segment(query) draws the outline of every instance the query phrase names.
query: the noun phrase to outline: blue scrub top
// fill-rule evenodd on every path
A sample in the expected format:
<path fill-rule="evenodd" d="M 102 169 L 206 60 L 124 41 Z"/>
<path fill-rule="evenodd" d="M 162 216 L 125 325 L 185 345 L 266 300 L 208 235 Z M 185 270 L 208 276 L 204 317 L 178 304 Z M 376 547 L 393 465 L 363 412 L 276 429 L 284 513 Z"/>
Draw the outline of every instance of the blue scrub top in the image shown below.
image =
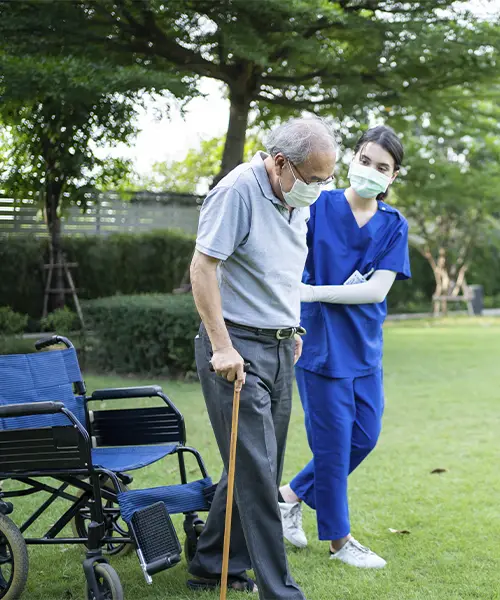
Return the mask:
<path fill-rule="evenodd" d="M 342 285 L 357 270 L 364 275 L 371 270 L 390 270 L 397 273 L 397 279 L 411 278 L 408 245 L 408 222 L 396 209 L 379 200 L 377 212 L 365 226 L 359 228 L 343 190 L 324 191 L 312 206 L 307 238 L 309 252 L 302 282 L 312 285 Z M 306 329 L 303 352 L 297 366 L 332 378 L 343 378 L 364 376 L 374 372 L 382 366 L 383 341 L 382 326 L 387 314 L 386 300 L 378 304 L 350 305 L 323 303 L 301 303 L 301 323 Z"/>

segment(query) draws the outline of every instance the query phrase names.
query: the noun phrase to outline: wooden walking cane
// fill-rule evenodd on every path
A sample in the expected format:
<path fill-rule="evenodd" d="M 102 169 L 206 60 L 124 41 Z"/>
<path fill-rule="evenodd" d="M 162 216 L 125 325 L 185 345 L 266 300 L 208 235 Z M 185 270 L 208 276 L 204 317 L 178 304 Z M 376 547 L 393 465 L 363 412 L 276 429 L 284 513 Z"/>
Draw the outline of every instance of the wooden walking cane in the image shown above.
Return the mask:
<path fill-rule="evenodd" d="M 238 427 L 240 400 L 241 390 L 237 389 L 237 383 L 235 380 L 234 389 L 232 411 L 232 418 L 228 472 L 228 479 L 226 509 L 223 549 L 222 571 L 221 578 L 220 600 L 226 600 L 228 583 L 229 556 L 234 490 L 234 486 L 238 432 Z M 243 370 L 247 371 L 250 364 L 245 362 Z M 212 364 L 209 370 L 213 370 Z"/>
<path fill-rule="evenodd" d="M 236 459 L 236 453 L 238 433 L 238 427 L 240 400 L 240 391 L 237 387 L 237 382 L 235 382 L 234 387 L 232 414 L 232 419 L 228 473 L 228 482 L 226 508 L 222 566 L 220 600 L 226 600 L 228 583 L 228 578 L 229 558 L 232 515 L 234 492 L 234 486 Z"/>

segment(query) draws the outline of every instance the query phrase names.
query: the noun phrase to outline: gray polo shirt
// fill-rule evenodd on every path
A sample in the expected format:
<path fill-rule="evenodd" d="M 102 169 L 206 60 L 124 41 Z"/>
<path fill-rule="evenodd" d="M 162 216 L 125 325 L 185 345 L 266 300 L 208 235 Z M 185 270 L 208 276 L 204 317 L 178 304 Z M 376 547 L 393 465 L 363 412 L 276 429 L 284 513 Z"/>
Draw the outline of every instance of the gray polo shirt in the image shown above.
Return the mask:
<path fill-rule="evenodd" d="M 299 287 L 307 255 L 306 235 L 309 216 L 309 208 L 294 209 L 291 215 L 288 210 L 273 193 L 263 161 L 267 155 L 259 151 L 250 162 L 237 167 L 218 183 L 205 199 L 201 211 L 196 246 L 199 252 L 221 260 L 218 270 L 218 275 L 224 318 L 240 324 L 263 328 L 277 328 L 297 326 L 300 320 L 300 294 Z"/>

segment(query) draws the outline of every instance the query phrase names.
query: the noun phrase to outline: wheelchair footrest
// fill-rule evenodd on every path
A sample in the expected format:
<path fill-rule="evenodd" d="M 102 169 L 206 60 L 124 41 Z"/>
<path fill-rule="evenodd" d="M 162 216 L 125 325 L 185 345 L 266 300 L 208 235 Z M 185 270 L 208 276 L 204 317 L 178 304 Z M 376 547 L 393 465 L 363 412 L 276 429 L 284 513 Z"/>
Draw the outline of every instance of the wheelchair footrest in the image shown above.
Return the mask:
<path fill-rule="evenodd" d="M 181 546 L 169 514 L 163 502 L 157 502 L 145 508 L 136 511 L 131 518 L 130 527 L 136 543 L 139 559 L 147 582 L 152 583 L 151 576 L 176 564 L 181 561 Z"/>

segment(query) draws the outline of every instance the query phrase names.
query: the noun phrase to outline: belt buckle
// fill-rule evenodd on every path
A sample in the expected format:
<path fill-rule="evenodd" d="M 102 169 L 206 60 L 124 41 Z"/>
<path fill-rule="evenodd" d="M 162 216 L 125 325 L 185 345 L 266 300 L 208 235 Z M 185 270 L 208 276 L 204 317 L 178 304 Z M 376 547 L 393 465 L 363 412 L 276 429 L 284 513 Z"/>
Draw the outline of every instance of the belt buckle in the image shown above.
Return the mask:
<path fill-rule="evenodd" d="M 291 339 L 294 335 L 296 332 L 296 328 L 292 327 L 290 328 L 286 328 L 277 330 L 276 334 L 276 338 L 279 340 Z M 283 332 L 288 332 L 286 333 Z"/>

